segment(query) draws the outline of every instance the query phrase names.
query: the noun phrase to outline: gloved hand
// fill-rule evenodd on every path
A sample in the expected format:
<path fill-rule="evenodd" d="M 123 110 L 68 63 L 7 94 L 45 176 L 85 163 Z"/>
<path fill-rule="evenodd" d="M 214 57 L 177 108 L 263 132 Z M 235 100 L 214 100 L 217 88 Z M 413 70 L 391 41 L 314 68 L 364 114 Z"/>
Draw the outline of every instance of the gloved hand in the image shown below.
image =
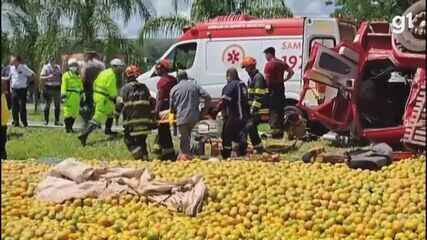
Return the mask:
<path fill-rule="evenodd" d="M 253 108 L 250 109 L 250 114 L 251 116 L 255 116 L 257 113 L 255 109 Z"/>
<path fill-rule="evenodd" d="M 64 103 L 65 102 L 67 97 L 65 96 L 67 95 L 61 95 L 61 102 Z"/>

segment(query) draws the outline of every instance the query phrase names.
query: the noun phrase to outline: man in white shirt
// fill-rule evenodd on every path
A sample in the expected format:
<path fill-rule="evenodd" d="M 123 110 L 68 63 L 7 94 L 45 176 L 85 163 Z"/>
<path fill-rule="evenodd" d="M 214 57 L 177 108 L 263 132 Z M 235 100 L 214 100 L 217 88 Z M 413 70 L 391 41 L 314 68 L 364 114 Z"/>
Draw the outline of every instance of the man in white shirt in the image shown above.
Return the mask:
<path fill-rule="evenodd" d="M 19 119 L 21 119 L 23 126 L 28 127 L 26 106 L 27 96 L 28 83 L 30 78 L 34 77 L 34 73 L 27 65 L 23 64 L 22 58 L 19 56 L 11 57 L 10 67 L 9 71 L 9 75 L 1 79 L 9 79 L 12 95 L 12 108 L 13 124 L 15 127 L 19 127 Z"/>
<path fill-rule="evenodd" d="M 54 57 L 50 57 L 47 63 L 43 65 L 40 75 L 40 79 L 42 80 L 43 91 L 43 95 L 46 101 L 44 111 L 45 125 L 48 125 L 49 119 L 50 106 L 53 100 L 54 104 L 55 122 L 55 126 L 60 126 L 59 118 L 60 114 L 61 90 L 61 80 L 62 74 L 60 66 L 55 61 Z"/>

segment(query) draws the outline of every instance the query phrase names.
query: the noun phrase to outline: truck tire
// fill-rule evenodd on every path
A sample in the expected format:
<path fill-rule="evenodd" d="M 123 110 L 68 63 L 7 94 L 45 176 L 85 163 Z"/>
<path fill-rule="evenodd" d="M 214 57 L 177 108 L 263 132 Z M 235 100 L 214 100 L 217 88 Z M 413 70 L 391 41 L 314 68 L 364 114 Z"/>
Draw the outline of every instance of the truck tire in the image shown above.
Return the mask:
<path fill-rule="evenodd" d="M 403 15 L 406 18 L 405 23 L 404 30 L 401 34 L 393 33 L 393 34 L 398 43 L 402 45 L 405 50 L 412 52 L 424 52 L 426 49 L 426 43 L 425 39 L 426 33 L 426 7 L 425 0 L 421 0 L 412 5 L 405 11 Z M 409 30 L 408 24 L 409 24 L 406 17 L 411 12 L 413 16 L 413 20 L 414 28 Z"/>
<path fill-rule="evenodd" d="M 286 116 L 286 113 L 296 113 L 306 121 L 308 132 L 316 136 L 321 136 L 329 131 L 328 129 L 319 122 L 310 121 L 307 116 L 306 112 L 305 112 L 301 109 L 295 106 L 288 106 L 284 108 L 284 112 Z"/>

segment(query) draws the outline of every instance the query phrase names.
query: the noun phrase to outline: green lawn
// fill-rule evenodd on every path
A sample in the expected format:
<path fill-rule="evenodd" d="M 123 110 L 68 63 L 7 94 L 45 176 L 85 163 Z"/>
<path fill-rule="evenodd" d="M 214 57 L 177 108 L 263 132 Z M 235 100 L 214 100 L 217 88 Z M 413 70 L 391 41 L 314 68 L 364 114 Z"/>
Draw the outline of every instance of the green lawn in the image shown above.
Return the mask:
<path fill-rule="evenodd" d="M 81 159 L 119 160 L 132 158 L 123 142 L 123 137 L 119 136 L 118 138 L 112 139 L 108 137 L 100 130 L 95 131 L 90 137 L 88 141 L 88 146 L 82 147 L 77 138 L 78 134 L 66 134 L 63 129 L 41 128 L 8 128 L 9 139 L 7 146 L 8 158 L 15 160 L 37 159 L 42 160 L 60 160 L 69 157 L 73 157 Z M 325 146 L 333 152 L 342 151 L 344 149 L 337 149 L 322 141 L 317 141 L 313 142 L 305 143 L 297 150 L 283 155 L 286 160 L 296 160 L 301 159 L 302 154 L 314 146 Z M 155 136 L 150 134 L 149 141 L 151 147 Z M 177 150 L 178 141 L 175 137 L 175 149 Z M 286 140 L 283 140 L 282 143 L 287 144 Z M 153 155 L 150 155 L 151 158 L 157 158 Z"/>

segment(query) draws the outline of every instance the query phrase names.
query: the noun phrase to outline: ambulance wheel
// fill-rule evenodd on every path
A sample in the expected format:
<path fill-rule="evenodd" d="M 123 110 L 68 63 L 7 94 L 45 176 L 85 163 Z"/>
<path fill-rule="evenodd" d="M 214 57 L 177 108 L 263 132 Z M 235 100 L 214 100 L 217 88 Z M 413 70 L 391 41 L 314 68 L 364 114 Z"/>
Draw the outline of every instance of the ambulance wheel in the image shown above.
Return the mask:
<path fill-rule="evenodd" d="M 421 0 L 412 5 L 404 12 L 402 16 L 406 18 L 404 24 L 405 22 L 404 30 L 401 34 L 393 33 L 394 37 L 398 41 L 398 46 L 400 45 L 408 51 L 413 52 L 424 52 L 426 49 L 426 43 L 425 39 L 426 35 L 426 9 L 425 11 L 426 6 L 425 1 Z M 409 30 L 409 25 L 406 16 L 412 12 L 413 19 L 412 20 L 413 28 Z"/>

